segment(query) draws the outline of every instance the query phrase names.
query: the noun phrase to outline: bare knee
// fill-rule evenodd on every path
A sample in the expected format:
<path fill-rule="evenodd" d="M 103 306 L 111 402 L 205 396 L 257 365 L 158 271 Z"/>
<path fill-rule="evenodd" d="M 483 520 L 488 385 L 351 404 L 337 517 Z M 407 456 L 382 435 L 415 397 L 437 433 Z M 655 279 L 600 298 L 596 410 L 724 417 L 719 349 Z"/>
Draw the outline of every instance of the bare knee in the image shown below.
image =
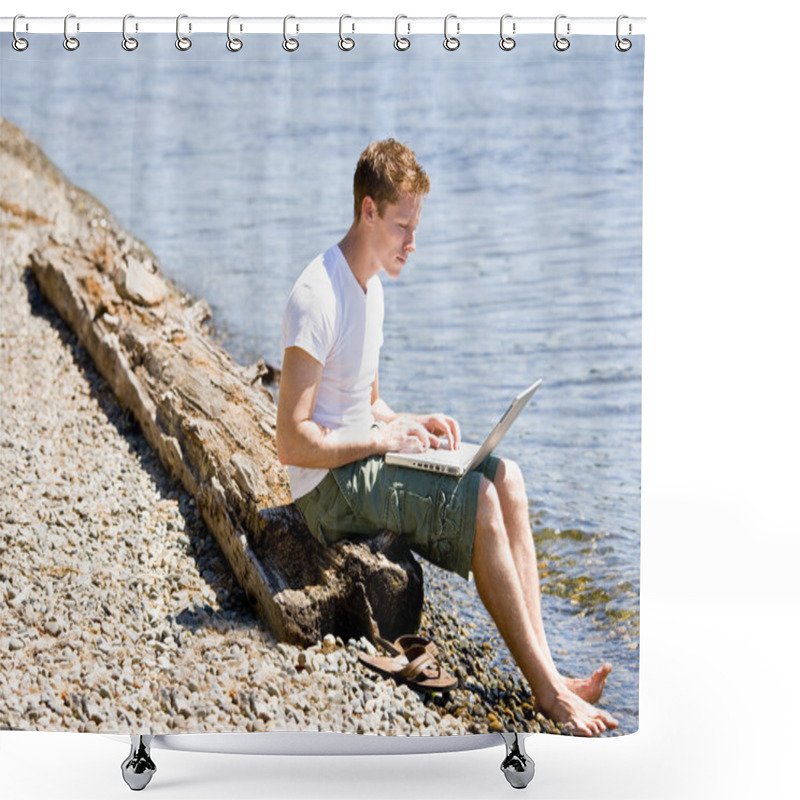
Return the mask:
<path fill-rule="evenodd" d="M 505 459 L 501 459 L 495 476 L 495 484 L 500 495 L 508 496 L 519 502 L 523 502 L 527 503 L 527 498 L 524 480 L 521 470 L 516 462 Z"/>
<path fill-rule="evenodd" d="M 476 525 L 476 534 L 487 534 L 500 535 L 504 530 L 502 506 L 497 487 L 486 478 L 482 477 L 480 483 L 478 498 Z"/>
<path fill-rule="evenodd" d="M 526 551 L 533 551 L 533 541 L 530 523 L 528 500 L 523 476 L 519 466 L 512 460 L 501 460 L 495 476 L 495 482 L 510 541 L 515 550 L 521 545 Z"/>
<path fill-rule="evenodd" d="M 476 560 L 485 563 L 496 560 L 502 552 L 510 554 L 510 544 L 504 521 L 501 502 L 497 489 L 493 483 L 482 476 L 479 491 L 473 551 L 473 566 Z"/>

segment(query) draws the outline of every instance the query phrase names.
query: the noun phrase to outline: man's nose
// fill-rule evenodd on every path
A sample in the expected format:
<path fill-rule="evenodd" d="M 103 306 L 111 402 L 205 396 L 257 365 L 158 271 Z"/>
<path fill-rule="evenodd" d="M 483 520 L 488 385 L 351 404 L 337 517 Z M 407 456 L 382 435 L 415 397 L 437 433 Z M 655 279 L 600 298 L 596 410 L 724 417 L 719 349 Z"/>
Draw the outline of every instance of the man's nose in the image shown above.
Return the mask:
<path fill-rule="evenodd" d="M 404 244 L 404 249 L 409 252 L 414 252 L 416 248 L 415 247 L 415 231 L 410 231 L 407 235 Z"/>

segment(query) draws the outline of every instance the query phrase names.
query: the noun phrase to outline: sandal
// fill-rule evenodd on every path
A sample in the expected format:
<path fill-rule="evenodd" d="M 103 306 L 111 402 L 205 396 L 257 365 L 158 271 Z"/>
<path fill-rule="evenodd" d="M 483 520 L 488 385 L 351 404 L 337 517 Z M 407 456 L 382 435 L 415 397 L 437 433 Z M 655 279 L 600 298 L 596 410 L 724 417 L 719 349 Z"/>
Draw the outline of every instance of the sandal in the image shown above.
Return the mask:
<path fill-rule="evenodd" d="M 458 686 L 457 678 L 444 671 L 432 651 L 437 647 L 427 639 L 428 644 L 410 644 L 404 651 L 393 656 L 372 656 L 361 652 L 357 653 L 359 660 L 368 667 L 384 675 L 406 683 L 412 687 L 424 692 L 450 691 Z M 422 639 L 422 637 L 399 637 L 399 639 L 409 638 Z"/>

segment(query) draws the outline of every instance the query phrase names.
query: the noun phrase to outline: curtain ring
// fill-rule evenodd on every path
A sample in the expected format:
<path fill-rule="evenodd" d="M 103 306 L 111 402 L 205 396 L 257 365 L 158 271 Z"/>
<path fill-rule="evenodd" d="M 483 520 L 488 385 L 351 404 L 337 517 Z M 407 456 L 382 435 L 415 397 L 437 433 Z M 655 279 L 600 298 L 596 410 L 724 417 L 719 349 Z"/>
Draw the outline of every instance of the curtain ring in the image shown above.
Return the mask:
<path fill-rule="evenodd" d="M 458 17 L 454 14 L 449 14 L 445 17 L 444 26 L 444 39 L 443 46 L 449 51 L 454 51 L 458 49 L 460 45 L 460 40 L 455 36 L 450 36 L 448 33 L 448 24 L 450 19 L 455 19 Z M 457 34 L 460 28 L 460 24 L 457 24 Z"/>
<path fill-rule="evenodd" d="M 567 15 L 561 14 L 556 16 L 554 26 L 554 36 L 555 34 L 554 48 L 560 52 L 566 51 L 570 46 L 570 42 L 568 38 L 560 37 L 558 31 L 558 26 L 559 20 L 567 18 Z M 568 21 L 567 26 L 567 34 L 570 34 L 570 24 Z"/>
<path fill-rule="evenodd" d="M 284 40 L 282 44 L 283 49 L 288 52 L 293 52 L 299 48 L 299 42 L 297 39 L 288 37 L 287 29 L 288 21 L 292 19 L 296 19 L 296 17 L 288 14 L 284 19 L 283 32 Z"/>
<path fill-rule="evenodd" d="M 188 18 L 188 14 L 179 14 L 176 20 L 176 40 L 175 45 L 178 50 L 182 51 L 186 51 L 190 49 L 192 45 L 192 41 L 187 37 L 182 36 L 180 30 L 180 24 L 182 19 Z"/>
<path fill-rule="evenodd" d="M 15 50 L 19 52 L 26 50 L 30 43 L 24 38 L 18 36 L 17 29 L 17 23 L 19 19 L 25 19 L 25 16 L 20 14 L 15 16 L 13 20 L 12 30 L 13 34 L 13 40 L 12 45 Z"/>
<path fill-rule="evenodd" d="M 68 36 L 68 23 L 70 19 L 74 19 L 77 15 L 73 14 L 69 14 L 65 16 L 64 25 L 64 40 L 63 45 L 65 49 L 71 52 L 77 50 L 80 45 L 79 40 L 75 37 Z"/>
<path fill-rule="evenodd" d="M 622 19 L 629 19 L 628 15 L 621 15 L 617 18 L 616 25 L 616 36 L 617 40 L 615 44 L 616 49 L 621 52 L 626 52 L 631 49 L 632 43 L 630 39 L 620 37 L 620 24 Z M 632 27 L 629 23 L 629 34 L 631 33 Z"/>
<path fill-rule="evenodd" d="M 127 35 L 127 20 L 135 18 L 131 13 L 124 16 L 122 24 L 122 35 L 123 39 L 121 44 L 122 48 L 129 52 L 136 50 L 139 44 L 137 39 Z"/>
<path fill-rule="evenodd" d="M 504 24 L 506 19 L 512 18 L 512 14 L 505 14 L 501 17 L 500 24 L 500 40 L 499 45 L 502 50 L 507 51 L 513 50 L 516 44 L 515 39 L 504 34 Z M 511 31 L 515 32 L 515 22 Z"/>
<path fill-rule="evenodd" d="M 348 37 L 344 37 L 343 32 L 343 24 L 345 19 L 352 19 L 351 15 L 345 14 L 340 17 L 339 24 L 339 40 L 338 45 L 341 50 L 345 51 L 349 51 L 353 49 L 355 45 L 354 39 Z M 351 23 L 352 31 L 354 31 L 354 24 Z"/>
<path fill-rule="evenodd" d="M 231 22 L 235 19 L 239 19 L 238 15 L 232 15 L 228 17 L 227 26 L 227 38 L 226 47 L 231 52 L 237 52 L 242 49 L 243 43 L 241 39 L 232 37 L 231 28 Z"/>
<path fill-rule="evenodd" d="M 399 51 L 406 51 L 411 45 L 410 39 L 399 36 L 399 23 L 400 19 L 407 19 L 407 15 L 398 15 L 395 19 L 395 38 L 394 47 Z M 407 23 L 408 32 L 410 33 L 410 24 Z"/>

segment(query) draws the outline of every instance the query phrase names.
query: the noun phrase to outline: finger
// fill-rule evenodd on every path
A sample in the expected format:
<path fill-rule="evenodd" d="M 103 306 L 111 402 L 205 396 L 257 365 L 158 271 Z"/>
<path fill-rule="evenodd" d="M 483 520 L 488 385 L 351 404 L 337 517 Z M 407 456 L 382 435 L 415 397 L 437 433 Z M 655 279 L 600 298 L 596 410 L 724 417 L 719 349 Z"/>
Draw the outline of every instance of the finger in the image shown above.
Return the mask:
<path fill-rule="evenodd" d="M 429 428 L 431 432 L 436 433 L 439 438 L 443 437 L 447 439 L 449 449 L 454 449 L 455 441 L 452 427 L 449 418 L 442 414 L 438 413 L 431 416 L 429 423 Z"/>
<path fill-rule="evenodd" d="M 400 449 L 400 452 L 411 453 L 422 453 L 425 449 L 424 445 L 419 438 L 412 435 L 410 435 L 403 438 Z"/>
<path fill-rule="evenodd" d="M 413 424 L 408 431 L 408 435 L 415 438 L 423 451 L 435 445 L 434 442 L 434 437 L 422 426 L 418 424 Z"/>
<path fill-rule="evenodd" d="M 452 421 L 454 428 L 454 432 L 456 447 L 460 446 L 462 439 L 461 431 L 460 426 L 457 420 L 453 419 Z"/>
<path fill-rule="evenodd" d="M 448 434 L 448 438 L 450 442 L 451 449 L 456 449 L 460 446 L 461 440 L 461 435 L 459 423 L 454 418 L 446 417 L 445 419 L 447 424 Z"/>
<path fill-rule="evenodd" d="M 441 433 L 447 440 L 449 449 L 452 450 L 455 448 L 455 438 L 450 419 L 444 415 L 437 415 L 437 420 L 439 424 Z"/>

